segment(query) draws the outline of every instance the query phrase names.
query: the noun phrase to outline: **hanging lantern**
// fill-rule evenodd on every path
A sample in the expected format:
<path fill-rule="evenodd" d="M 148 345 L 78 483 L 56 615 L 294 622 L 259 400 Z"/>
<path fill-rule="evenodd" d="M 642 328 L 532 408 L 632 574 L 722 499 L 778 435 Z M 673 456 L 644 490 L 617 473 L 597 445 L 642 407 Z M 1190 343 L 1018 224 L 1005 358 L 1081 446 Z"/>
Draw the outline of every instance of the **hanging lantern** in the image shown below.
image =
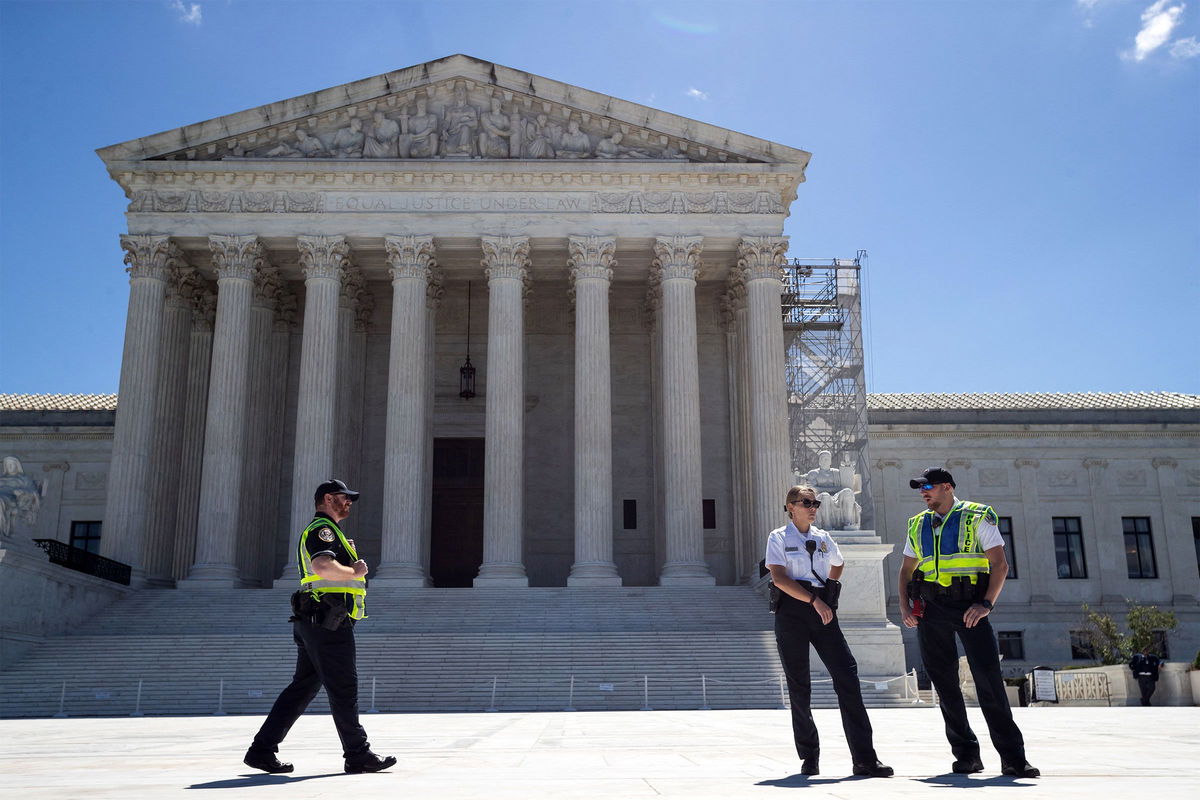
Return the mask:
<path fill-rule="evenodd" d="M 467 334 L 466 341 L 466 357 L 460 369 L 460 391 L 459 396 L 464 399 L 471 399 L 476 395 L 475 388 L 475 378 L 476 368 L 472 365 L 469 354 L 470 346 L 471 304 L 471 282 L 468 282 Z"/>

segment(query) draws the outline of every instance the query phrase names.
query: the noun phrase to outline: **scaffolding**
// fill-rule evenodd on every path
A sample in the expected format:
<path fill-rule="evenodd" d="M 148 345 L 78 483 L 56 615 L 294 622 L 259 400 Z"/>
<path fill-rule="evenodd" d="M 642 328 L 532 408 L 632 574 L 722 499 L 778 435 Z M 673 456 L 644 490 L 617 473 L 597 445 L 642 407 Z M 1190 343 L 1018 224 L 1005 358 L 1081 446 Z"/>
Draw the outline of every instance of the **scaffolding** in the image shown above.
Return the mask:
<path fill-rule="evenodd" d="M 856 497 L 862 508 L 861 529 L 874 529 L 874 518 L 867 447 L 868 440 L 861 295 L 861 277 L 867 251 L 860 250 L 854 259 L 791 259 L 784 267 L 783 313 L 792 469 L 797 481 L 802 481 L 806 473 L 820 465 L 820 452 L 829 451 L 832 466 L 841 469 L 849 466 L 859 477 L 862 486 Z"/>

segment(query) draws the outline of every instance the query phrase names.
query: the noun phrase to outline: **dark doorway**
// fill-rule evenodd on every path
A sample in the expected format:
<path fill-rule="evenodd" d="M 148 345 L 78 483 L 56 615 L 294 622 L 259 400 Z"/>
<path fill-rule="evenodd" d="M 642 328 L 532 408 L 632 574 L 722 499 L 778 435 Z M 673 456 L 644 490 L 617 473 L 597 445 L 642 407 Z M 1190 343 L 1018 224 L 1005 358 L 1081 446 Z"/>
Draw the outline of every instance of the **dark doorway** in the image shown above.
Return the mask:
<path fill-rule="evenodd" d="M 430 560 L 430 576 L 435 587 L 470 587 L 482 563 L 483 551 L 484 465 L 484 438 L 440 438 L 434 440 Z"/>

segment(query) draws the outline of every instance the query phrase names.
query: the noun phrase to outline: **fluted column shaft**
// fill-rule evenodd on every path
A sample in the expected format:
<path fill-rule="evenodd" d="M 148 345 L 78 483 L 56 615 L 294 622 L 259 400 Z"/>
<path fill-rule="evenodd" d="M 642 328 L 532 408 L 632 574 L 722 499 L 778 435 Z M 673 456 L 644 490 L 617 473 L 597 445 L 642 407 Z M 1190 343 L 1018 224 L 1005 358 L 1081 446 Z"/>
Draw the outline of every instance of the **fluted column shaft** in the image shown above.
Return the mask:
<path fill-rule="evenodd" d="M 568 577 L 568 586 L 620 586 L 621 582 L 613 557 L 611 376 L 610 347 L 609 294 L 616 243 L 615 238 L 589 237 L 569 237 L 571 276 L 575 292 L 575 387 L 574 476 L 575 561 Z"/>
<path fill-rule="evenodd" d="M 768 533 L 780 524 L 781 509 L 791 480 L 790 442 L 787 422 L 786 385 L 783 379 L 785 366 L 781 298 L 783 289 L 781 272 L 787 247 L 787 237 L 762 237 L 743 238 L 738 247 L 738 268 L 743 270 L 746 283 L 746 373 L 748 386 L 749 438 L 752 478 L 749 484 L 753 499 L 751 523 L 758 551 L 764 550 Z"/>
<path fill-rule="evenodd" d="M 427 383 L 427 400 L 425 424 L 425 434 L 423 440 L 423 467 L 418 499 L 422 507 L 421 538 L 421 562 L 424 572 L 428 574 L 431 554 L 432 490 L 435 397 L 436 333 L 436 316 L 444 292 L 443 277 L 440 270 L 433 270 L 427 289 L 426 302 L 426 368 L 430 377 Z"/>
<path fill-rule="evenodd" d="M 198 517 L 195 561 L 181 587 L 221 586 L 232 587 L 239 585 L 238 546 L 246 546 L 239 523 L 244 519 L 242 477 L 246 451 L 245 442 L 246 413 L 248 408 L 252 302 L 255 276 L 263 260 L 263 247 L 255 236 L 211 236 L 210 243 L 217 274 L 217 305 L 212 354 Z"/>
<path fill-rule="evenodd" d="M 488 277 L 489 301 L 485 423 L 484 558 L 474 586 L 528 586 L 522 557 L 524 470 L 523 456 L 524 418 L 524 342 L 523 297 L 528 265 L 528 240 L 523 237 L 483 237 L 484 267 Z"/>
<path fill-rule="evenodd" d="M 700 420 L 695 293 L 702 237 L 675 237 L 657 239 L 655 246 L 656 258 L 654 267 L 661 272 L 662 300 L 661 324 L 662 328 L 663 461 L 665 494 L 666 561 L 660 574 L 660 585 L 711 585 L 715 583 L 705 563 L 702 522 Z"/>
<path fill-rule="evenodd" d="M 119 384 L 120 405 L 117 412 L 100 551 L 102 555 L 132 566 L 134 583 L 144 583 L 142 556 L 145 538 L 149 497 L 150 455 L 154 424 L 154 409 L 167 273 L 176 258 L 176 251 L 168 236 L 152 235 L 127 235 L 121 237 L 121 245 L 127 252 L 125 259 L 131 277 L 127 319 Z"/>
<path fill-rule="evenodd" d="M 314 507 L 313 492 L 322 481 L 332 478 L 338 372 L 337 356 L 338 308 L 344 260 L 350 250 L 343 236 L 301 236 L 298 241 L 305 280 L 305 295 L 294 462 L 293 466 L 291 528 L 293 538 L 312 518 Z M 294 583 L 296 574 L 295 553 L 290 551 L 289 562 L 280 579 L 289 584 Z"/>
<path fill-rule="evenodd" d="M 205 431 L 215 309 L 215 295 L 210 291 L 206 291 L 194 300 L 192 312 L 192 328 L 189 344 L 186 401 L 183 417 L 179 481 L 172 575 L 177 580 L 185 578 L 194 560 L 196 531 L 198 521 L 200 482 Z"/>
<path fill-rule="evenodd" d="M 425 471 L 427 427 L 431 374 L 428 353 L 427 295 L 434 252 L 433 238 L 429 236 L 388 236 L 385 241 L 393 284 L 385 446 L 382 556 L 377 584 L 404 586 L 428 586 L 429 582 L 422 560 L 422 528 L 425 518 Z"/>
<path fill-rule="evenodd" d="M 148 584 L 163 586 L 174 585 L 173 568 L 183 430 L 182 422 L 185 408 L 192 318 L 191 304 L 186 294 L 197 280 L 192 271 L 177 270 L 173 276 L 166 303 L 160 357 L 153 443 L 151 496 L 144 553 L 144 560 Z"/>

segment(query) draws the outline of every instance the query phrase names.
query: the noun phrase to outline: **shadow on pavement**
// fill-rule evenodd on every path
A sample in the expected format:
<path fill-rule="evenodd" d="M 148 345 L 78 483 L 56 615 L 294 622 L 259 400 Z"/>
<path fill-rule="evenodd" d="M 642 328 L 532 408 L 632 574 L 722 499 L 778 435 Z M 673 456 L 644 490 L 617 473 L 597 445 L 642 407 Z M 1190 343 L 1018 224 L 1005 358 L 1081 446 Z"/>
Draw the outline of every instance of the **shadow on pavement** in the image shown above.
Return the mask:
<path fill-rule="evenodd" d="M 845 776 L 839 777 L 813 776 L 797 773 L 783 778 L 760 781 L 755 784 L 761 786 L 771 786 L 783 788 L 796 788 L 812 786 L 830 785 L 846 781 L 853 781 L 872 780 L 864 776 Z"/>
<path fill-rule="evenodd" d="M 248 774 L 235 778 L 196 784 L 186 787 L 188 789 L 227 789 L 290 784 L 313 779 L 333 777 L 346 775 L 342 772 L 320 774 L 303 776 L 260 774 Z"/>
<path fill-rule="evenodd" d="M 968 775 L 949 773 L 916 779 L 921 782 L 936 786 L 963 788 L 977 788 L 1001 786 L 1010 786 L 1016 788 L 1027 788 L 1037 785 L 1032 782 L 1018 782 L 1024 780 L 1033 780 L 1009 776 L 999 775 L 983 778 L 973 778 Z"/>

